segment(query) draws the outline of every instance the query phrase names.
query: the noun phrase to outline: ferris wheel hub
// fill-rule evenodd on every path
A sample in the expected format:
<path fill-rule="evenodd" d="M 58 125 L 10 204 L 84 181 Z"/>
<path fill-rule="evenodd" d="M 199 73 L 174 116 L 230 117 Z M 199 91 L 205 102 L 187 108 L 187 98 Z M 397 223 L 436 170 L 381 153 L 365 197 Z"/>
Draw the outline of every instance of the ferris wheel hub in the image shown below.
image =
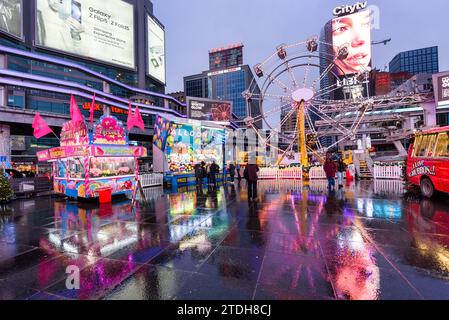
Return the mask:
<path fill-rule="evenodd" d="M 300 88 L 292 93 L 292 100 L 299 103 L 300 101 L 308 102 L 312 100 L 314 96 L 314 92 L 312 89 L 308 88 Z"/>

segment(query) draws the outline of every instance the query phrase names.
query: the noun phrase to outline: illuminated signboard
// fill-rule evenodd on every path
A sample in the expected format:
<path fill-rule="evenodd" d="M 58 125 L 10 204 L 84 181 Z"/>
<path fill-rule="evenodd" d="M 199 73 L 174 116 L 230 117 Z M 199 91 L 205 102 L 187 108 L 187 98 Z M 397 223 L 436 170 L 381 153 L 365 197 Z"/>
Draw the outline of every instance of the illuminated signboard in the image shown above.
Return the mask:
<path fill-rule="evenodd" d="M 187 101 L 188 111 L 188 115 L 190 119 L 205 121 L 224 122 L 230 122 L 232 118 L 232 102 L 221 101 L 217 101 L 205 99 L 187 97 Z"/>
<path fill-rule="evenodd" d="M 436 94 L 439 103 L 444 102 L 445 104 L 449 103 L 449 74 L 447 75 L 438 77 L 437 79 L 437 83 L 436 90 L 437 90 Z"/>
<path fill-rule="evenodd" d="M 0 0 L 0 30 L 4 32 L 14 36 L 18 38 L 22 38 L 22 0 Z"/>
<path fill-rule="evenodd" d="M 147 156 L 147 152 L 146 148 L 140 147 L 128 147 L 126 148 L 122 147 L 117 147 L 109 146 L 107 147 L 103 146 L 101 147 L 94 147 L 94 152 L 93 152 L 95 156 L 126 156 L 145 157 Z"/>
<path fill-rule="evenodd" d="M 208 76 L 209 77 L 224 74 L 232 72 L 241 71 L 241 67 L 237 67 L 235 68 L 231 68 L 223 70 L 218 71 L 214 71 L 207 74 Z"/>
<path fill-rule="evenodd" d="M 127 136 L 124 129 L 123 124 L 116 118 L 112 116 L 103 116 L 95 126 L 93 136 L 93 144 L 111 145 L 127 145 Z"/>
<path fill-rule="evenodd" d="M 48 160 L 50 159 L 50 155 L 49 150 L 43 150 L 45 151 L 41 151 L 37 152 L 37 158 L 39 162 L 43 162 Z"/>
<path fill-rule="evenodd" d="M 224 48 L 214 49 L 209 52 L 209 58 L 210 70 L 221 69 L 227 68 L 236 67 L 243 64 L 243 44 L 238 44 L 236 45 L 232 45 Z"/>
<path fill-rule="evenodd" d="M 64 148 L 54 148 L 49 150 L 50 156 L 51 159 L 55 159 L 64 158 L 67 156 L 66 149 Z"/>
<path fill-rule="evenodd" d="M 363 2 L 359 2 L 353 5 L 337 6 L 339 7 L 334 8 L 333 13 L 334 16 L 339 17 L 356 13 L 361 10 L 365 9 L 367 6 L 367 1 Z"/>
<path fill-rule="evenodd" d="M 134 6 L 122 0 L 37 0 L 36 21 L 36 41 L 37 45 L 96 60 L 133 69 L 135 68 L 134 21 Z"/>
<path fill-rule="evenodd" d="M 62 147 L 69 146 L 84 145 L 89 143 L 88 131 L 85 121 L 77 122 L 69 121 L 63 125 L 60 138 L 60 144 Z"/>
<path fill-rule="evenodd" d="M 347 48 L 347 56 L 341 59 L 336 59 L 335 63 L 337 67 L 335 72 L 339 75 L 348 75 L 371 71 L 371 59 L 372 55 L 371 48 L 371 23 L 370 10 L 365 11 L 333 19 L 332 22 L 332 37 L 334 56 L 338 57 L 340 50 L 345 47 Z"/>
<path fill-rule="evenodd" d="M 165 57 L 165 32 L 161 26 L 153 19 L 149 15 L 147 20 L 148 26 L 148 52 L 149 56 L 148 61 L 148 74 L 161 82 L 165 84 L 166 80 Z"/>
<path fill-rule="evenodd" d="M 119 115 L 128 115 L 128 110 L 112 106 L 111 105 L 110 109 L 112 113 Z M 102 106 L 99 104 L 95 104 L 94 109 L 94 111 L 98 112 L 103 111 Z M 89 102 L 87 102 L 83 104 L 83 110 L 90 110 L 91 103 Z"/>

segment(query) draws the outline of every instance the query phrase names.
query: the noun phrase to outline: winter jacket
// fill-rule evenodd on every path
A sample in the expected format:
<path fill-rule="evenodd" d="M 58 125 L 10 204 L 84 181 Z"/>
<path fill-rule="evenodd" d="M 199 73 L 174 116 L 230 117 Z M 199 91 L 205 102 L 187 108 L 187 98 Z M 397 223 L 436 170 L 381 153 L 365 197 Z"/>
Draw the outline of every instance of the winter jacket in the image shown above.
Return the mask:
<path fill-rule="evenodd" d="M 331 161 L 326 161 L 326 163 L 324 165 L 324 170 L 328 179 L 331 178 L 335 178 L 337 171 L 337 165 L 334 161 L 330 160 Z"/>
<path fill-rule="evenodd" d="M 248 181 L 256 181 L 258 180 L 258 176 L 259 168 L 257 165 L 253 164 L 249 164 L 245 169 L 244 176 Z"/>

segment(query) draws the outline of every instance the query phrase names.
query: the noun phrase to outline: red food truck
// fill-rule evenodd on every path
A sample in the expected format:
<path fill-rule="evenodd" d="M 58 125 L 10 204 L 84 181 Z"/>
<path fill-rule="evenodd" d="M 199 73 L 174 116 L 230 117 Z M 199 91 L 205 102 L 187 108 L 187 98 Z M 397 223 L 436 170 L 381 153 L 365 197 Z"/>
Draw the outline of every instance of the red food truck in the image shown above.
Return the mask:
<path fill-rule="evenodd" d="M 412 184 L 420 187 L 423 196 L 430 198 L 438 191 L 446 193 L 449 193 L 449 127 L 443 127 L 428 130 L 417 133 L 409 149 L 407 165 L 407 179 Z"/>

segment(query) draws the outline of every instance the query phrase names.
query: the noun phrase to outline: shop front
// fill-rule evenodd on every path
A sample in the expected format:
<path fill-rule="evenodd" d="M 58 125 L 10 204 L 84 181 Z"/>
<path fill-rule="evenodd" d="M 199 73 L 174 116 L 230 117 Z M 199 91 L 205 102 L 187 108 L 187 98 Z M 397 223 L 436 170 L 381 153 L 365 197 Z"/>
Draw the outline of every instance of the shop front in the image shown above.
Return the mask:
<path fill-rule="evenodd" d="M 161 117 L 157 117 L 155 126 L 153 151 L 155 171 L 158 170 L 165 174 L 165 181 L 172 187 L 191 185 L 195 183 L 194 168 L 195 164 L 203 162 L 207 165 L 215 162 L 220 168 L 220 173 L 218 180 L 223 180 L 223 171 L 225 166 L 224 159 L 224 152 L 227 130 L 225 127 L 199 121 L 188 120 L 176 118 L 172 119 L 166 119 Z"/>

